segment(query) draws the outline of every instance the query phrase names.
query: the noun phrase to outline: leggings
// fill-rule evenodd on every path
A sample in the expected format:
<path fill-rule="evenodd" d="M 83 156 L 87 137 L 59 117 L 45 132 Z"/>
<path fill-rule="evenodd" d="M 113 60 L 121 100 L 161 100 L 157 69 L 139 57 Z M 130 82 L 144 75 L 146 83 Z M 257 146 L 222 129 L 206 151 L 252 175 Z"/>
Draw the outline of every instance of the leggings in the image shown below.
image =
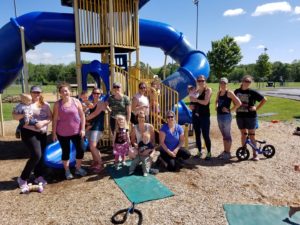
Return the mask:
<path fill-rule="evenodd" d="M 43 155 L 46 147 L 47 141 L 47 134 L 34 131 L 25 128 L 21 128 L 21 138 L 24 144 L 26 145 L 30 152 L 30 157 L 25 166 L 21 174 L 21 179 L 26 180 L 28 180 L 32 171 L 33 171 L 36 178 L 40 176 L 43 176 L 45 172 L 45 168 L 43 160 Z"/>
<path fill-rule="evenodd" d="M 201 116 L 199 117 L 193 114 L 192 118 L 194 131 L 195 131 L 196 140 L 196 144 L 199 151 L 200 153 L 202 148 L 201 137 L 201 132 L 204 139 L 206 147 L 208 152 L 211 152 L 211 142 L 209 134 L 210 130 L 210 117 L 208 116 Z"/>
<path fill-rule="evenodd" d="M 79 134 L 71 136 L 61 136 L 57 134 L 57 137 L 61 146 L 62 150 L 62 160 L 65 161 L 69 160 L 70 156 L 70 142 L 71 140 L 74 146 L 75 146 L 76 152 L 76 159 L 83 159 L 84 153 L 83 147 L 82 144 L 82 139 L 80 135 Z"/>
<path fill-rule="evenodd" d="M 163 148 L 160 148 L 160 155 L 163 160 L 167 163 L 167 169 L 170 171 L 177 171 L 175 170 L 179 167 L 178 166 L 176 162 L 178 159 L 182 159 L 185 160 L 189 158 L 190 158 L 191 154 L 190 152 L 183 148 L 182 149 L 181 147 L 177 153 L 176 157 L 174 158 L 169 155 L 168 154 Z"/>

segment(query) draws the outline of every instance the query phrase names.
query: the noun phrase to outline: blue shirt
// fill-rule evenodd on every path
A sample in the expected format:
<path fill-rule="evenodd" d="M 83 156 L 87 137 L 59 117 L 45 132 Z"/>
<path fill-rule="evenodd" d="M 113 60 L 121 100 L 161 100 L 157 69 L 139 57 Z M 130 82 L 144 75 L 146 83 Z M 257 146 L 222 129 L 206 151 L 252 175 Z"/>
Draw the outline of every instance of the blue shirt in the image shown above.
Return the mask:
<path fill-rule="evenodd" d="M 168 126 L 168 124 L 163 124 L 163 125 L 160 130 L 160 131 L 165 133 L 165 138 L 164 143 L 170 151 L 172 151 L 179 145 L 180 141 L 180 135 L 184 134 L 183 133 L 183 129 L 180 125 L 176 124 L 175 127 L 174 131 L 172 134 Z"/>

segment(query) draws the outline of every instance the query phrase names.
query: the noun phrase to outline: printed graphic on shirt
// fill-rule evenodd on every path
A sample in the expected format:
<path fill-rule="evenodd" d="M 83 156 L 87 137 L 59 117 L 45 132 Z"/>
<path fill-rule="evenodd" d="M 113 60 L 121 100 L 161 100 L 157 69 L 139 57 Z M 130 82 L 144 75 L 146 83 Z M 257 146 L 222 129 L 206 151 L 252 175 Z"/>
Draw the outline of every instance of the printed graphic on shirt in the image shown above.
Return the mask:
<path fill-rule="evenodd" d="M 249 112 L 249 100 L 250 96 L 249 94 L 237 93 L 237 96 L 240 100 L 242 104 L 241 105 L 237 110 L 237 112 Z"/>

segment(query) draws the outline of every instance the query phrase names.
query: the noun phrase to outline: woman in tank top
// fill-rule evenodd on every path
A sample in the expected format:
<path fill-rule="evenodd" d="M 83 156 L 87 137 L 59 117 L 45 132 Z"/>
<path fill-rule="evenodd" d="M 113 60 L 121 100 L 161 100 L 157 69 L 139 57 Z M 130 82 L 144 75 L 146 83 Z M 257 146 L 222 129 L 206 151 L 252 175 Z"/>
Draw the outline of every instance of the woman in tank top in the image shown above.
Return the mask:
<path fill-rule="evenodd" d="M 70 142 L 71 140 L 76 149 L 76 168 L 75 175 L 82 176 L 86 176 L 86 171 L 81 168 L 81 162 L 84 155 L 84 151 L 82 145 L 81 139 L 85 137 L 85 118 L 82 106 L 79 100 L 74 98 L 70 96 L 70 88 L 69 84 L 65 83 L 61 83 L 58 87 L 58 89 L 61 99 L 55 102 L 53 109 L 53 125 L 52 129 L 53 141 L 58 140 L 61 146 L 62 150 L 62 159 L 65 172 L 66 179 L 72 179 L 73 176 L 69 168 L 70 146 Z"/>
<path fill-rule="evenodd" d="M 210 110 L 209 108 L 212 91 L 212 89 L 208 87 L 207 88 L 206 80 L 205 76 L 201 75 L 197 78 L 197 86 L 198 98 L 192 97 L 190 97 L 191 101 L 192 103 L 193 101 L 194 108 L 192 112 L 192 120 L 193 126 L 195 133 L 196 139 L 196 143 L 198 150 L 198 154 L 197 154 L 201 159 L 202 153 L 201 133 L 203 136 L 207 150 L 207 154 L 205 158 L 205 160 L 210 160 L 211 158 L 211 151 L 210 128 Z"/>
<path fill-rule="evenodd" d="M 217 119 L 219 128 L 223 137 L 223 142 L 224 150 L 218 157 L 218 158 L 228 160 L 232 157 L 230 151 L 232 143 L 231 130 L 231 125 L 232 117 L 231 112 L 235 112 L 235 111 L 239 106 L 240 108 L 241 103 L 240 101 L 232 91 L 228 89 L 228 78 L 224 77 L 220 79 L 219 93 L 218 91 L 217 97 L 215 103 L 215 108 L 217 112 Z M 233 101 L 233 106 L 231 109 L 231 104 Z"/>
<path fill-rule="evenodd" d="M 134 96 L 132 102 L 132 113 L 131 122 L 134 124 L 138 124 L 137 115 L 140 111 L 143 111 L 144 112 L 146 117 L 145 118 L 147 123 L 149 120 L 149 107 L 150 105 L 148 97 L 146 95 L 147 88 L 146 83 L 142 82 L 140 82 L 139 85 L 139 90 L 137 94 L 135 95 Z"/>

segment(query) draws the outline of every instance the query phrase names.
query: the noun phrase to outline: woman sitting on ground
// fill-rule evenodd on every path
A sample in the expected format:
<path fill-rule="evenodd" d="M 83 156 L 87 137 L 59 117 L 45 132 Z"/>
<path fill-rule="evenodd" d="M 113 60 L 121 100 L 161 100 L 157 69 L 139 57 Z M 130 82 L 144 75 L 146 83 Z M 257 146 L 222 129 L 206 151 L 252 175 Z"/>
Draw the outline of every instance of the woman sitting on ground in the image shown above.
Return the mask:
<path fill-rule="evenodd" d="M 175 113 L 173 111 L 169 111 L 166 113 L 167 119 L 167 123 L 162 125 L 162 127 L 159 134 L 160 148 L 160 156 L 162 160 L 162 161 L 166 162 L 166 166 L 169 171 L 175 171 L 179 169 L 180 169 L 180 160 L 184 160 L 189 159 L 191 155 L 189 151 L 188 151 L 182 147 L 184 143 L 184 133 L 183 129 L 180 125 L 176 123 L 175 117 Z"/>

